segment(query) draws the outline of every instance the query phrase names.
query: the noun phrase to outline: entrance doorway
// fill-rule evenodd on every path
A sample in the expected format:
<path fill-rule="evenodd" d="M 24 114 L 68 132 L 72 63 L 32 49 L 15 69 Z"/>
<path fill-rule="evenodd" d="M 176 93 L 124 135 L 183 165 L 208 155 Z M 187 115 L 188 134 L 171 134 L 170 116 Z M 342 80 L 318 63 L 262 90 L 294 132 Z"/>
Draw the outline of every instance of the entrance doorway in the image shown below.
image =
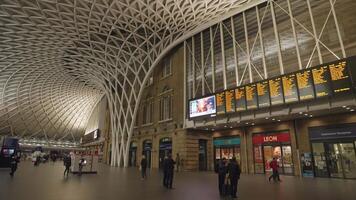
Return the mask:
<path fill-rule="evenodd" d="M 355 144 L 356 146 L 356 141 L 346 141 L 344 142 L 318 142 L 312 143 L 313 154 L 314 160 L 314 166 L 315 176 L 322 177 L 344 178 L 349 179 L 356 179 L 356 151 Z"/>
<path fill-rule="evenodd" d="M 201 139 L 199 139 L 199 170 L 202 171 L 206 171 L 207 169 L 207 140 Z"/>
<path fill-rule="evenodd" d="M 163 162 L 165 157 L 169 155 L 173 156 L 172 153 L 172 139 L 168 137 L 160 139 L 159 146 L 159 168 L 162 168 L 163 166 Z"/>
<path fill-rule="evenodd" d="M 279 163 L 280 168 L 279 172 L 285 174 L 292 174 L 293 172 L 292 154 L 292 150 L 290 145 L 265 145 L 267 146 L 263 146 L 264 157 L 265 165 L 265 171 L 272 171 L 272 170 L 269 165 L 270 161 L 274 158 L 276 158 L 278 163 Z"/>
<path fill-rule="evenodd" d="M 129 152 L 129 166 L 132 167 L 136 166 L 137 152 L 137 143 L 135 142 L 131 142 Z"/>
<path fill-rule="evenodd" d="M 147 167 L 150 168 L 151 168 L 151 157 L 152 145 L 152 141 L 150 140 L 145 140 L 143 143 L 143 150 L 142 155 L 145 155 L 147 162 Z"/>

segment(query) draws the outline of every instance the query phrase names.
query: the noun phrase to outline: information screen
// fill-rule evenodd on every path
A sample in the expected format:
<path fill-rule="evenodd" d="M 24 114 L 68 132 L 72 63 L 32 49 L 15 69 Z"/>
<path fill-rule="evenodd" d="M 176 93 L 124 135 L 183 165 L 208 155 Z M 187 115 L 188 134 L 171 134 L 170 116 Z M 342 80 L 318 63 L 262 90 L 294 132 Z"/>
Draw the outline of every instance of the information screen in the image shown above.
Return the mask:
<path fill-rule="evenodd" d="M 226 112 L 228 113 L 235 112 L 235 100 L 234 89 L 230 90 L 225 91 L 226 107 Z"/>
<path fill-rule="evenodd" d="M 314 85 L 316 96 L 317 97 L 323 97 L 331 95 L 330 78 L 330 74 L 328 68 L 328 66 L 320 66 L 322 67 L 313 68 L 312 71 Z"/>
<path fill-rule="evenodd" d="M 256 84 L 253 84 L 245 86 L 246 93 L 246 97 L 247 109 L 256 109 L 258 105 L 257 103 L 257 99 Z"/>
<path fill-rule="evenodd" d="M 279 105 L 284 103 L 283 95 L 283 91 L 282 87 L 281 78 L 279 77 L 277 78 L 276 78 L 269 80 L 269 86 L 271 102 L 272 105 Z"/>
<path fill-rule="evenodd" d="M 219 92 L 221 93 L 217 93 L 216 96 L 216 103 L 217 101 L 216 105 L 217 107 L 216 110 L 217 108 L 217 112 L 218 116 L 220 114 L 225 114 L 225 92 Z"/>
<path fill-rule="evenodd" d="M 290 74 L 282 77 L 283 91 L 285 103 L 297 102 L 299 100 L 298 97 L 298 93 L 296 75 L 294 74 Z"/>
<path fill-rule="evenodd" d="M 310 70 L 306 70 L 301 72 L 296 73 L 297 79 L 297 84 L 299 93 L 299 97 L 301 101 L 315 98 L 313 83 L 312 74 Z"/>
<path fill-rule="evenodd" d="M 246 110 L 246 104 L 245 91 L 245 87 L 240 87 L 235 89 L 235 103 L 237 113 L 238 111 L 242 111 Z"/>
<path fill-rule="evenodd" d="M 329 65 L 329 68 L 331 77 L 333 92 L 336 93 L 346 92 L 350 92 L 351 90 L 352 85 L 351 84 L 349 72 L 347 68 L 347 61 L 342 61 L 337 63 Z"/>
<path fill-rule="evenodd" d="M 213 96 L 210 96 L 198 99 L 192 100 L 189 101 L 189 117 L 191 118 L 208 115 L 216 114 L 216 108 L 215 99 L 215 95 L 211 95 Z"/>
<path fill-rule="evenodd" d="M 268 86 L 268 81 L 263 81 L 256 84 L 257 89 L 258 103 L 259 108 L 267 107 L 270 106 L 270 96 Z"/>

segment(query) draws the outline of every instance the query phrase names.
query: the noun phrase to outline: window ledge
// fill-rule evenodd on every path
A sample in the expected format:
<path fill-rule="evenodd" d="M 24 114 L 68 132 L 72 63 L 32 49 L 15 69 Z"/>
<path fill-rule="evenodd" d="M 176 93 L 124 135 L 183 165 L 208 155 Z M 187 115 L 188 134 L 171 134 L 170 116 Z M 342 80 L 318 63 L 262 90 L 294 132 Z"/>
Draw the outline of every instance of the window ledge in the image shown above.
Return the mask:
<path fill-rule="evenodd" d="M 162 80 L 167 79 L 167 78 L 172 76 L 173 73 L 171 73 L 165 76 L 160 78 L 160 80 Z"/>
<path fill-rule="evenodd" d="M 147 127 L 153 125 L 153 123 L 145 123 L 147 124 L 143 124 L 142 127 Z"/>
<path fill-rule="evenodd" d="M 164 123 L 168 122 L 173 121 L 173 118 L 169 118 L 171 119 L 167 119 L 159 121 L 157 122 L 159 123 L 162 124 L 160 123 Z"/>

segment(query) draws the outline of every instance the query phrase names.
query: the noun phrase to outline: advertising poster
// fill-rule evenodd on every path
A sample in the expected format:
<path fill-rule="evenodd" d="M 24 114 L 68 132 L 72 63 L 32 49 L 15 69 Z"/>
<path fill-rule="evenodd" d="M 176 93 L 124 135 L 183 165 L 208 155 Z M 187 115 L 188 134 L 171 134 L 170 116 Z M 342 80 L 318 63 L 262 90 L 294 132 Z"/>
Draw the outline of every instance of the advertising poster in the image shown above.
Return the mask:
<path fill-rule="evenodd" d="M 310 152 L 305 152 L 307 153 L 302 153 L 301 155 L 302 171 L 303 177 L 312 177 L 314 176 L 312 164 L 312 156 Z"/>
<path fill-rule="evenodd" d="M 193 100 L 190 101 L 189 108 L 190 109 L 189 116 L 190 118 L 202 116 L 207 115 L 214 114 L 216 113 L 215 96 L 214 94 L 213 96 L 209 96 L 204 98 Z"/>

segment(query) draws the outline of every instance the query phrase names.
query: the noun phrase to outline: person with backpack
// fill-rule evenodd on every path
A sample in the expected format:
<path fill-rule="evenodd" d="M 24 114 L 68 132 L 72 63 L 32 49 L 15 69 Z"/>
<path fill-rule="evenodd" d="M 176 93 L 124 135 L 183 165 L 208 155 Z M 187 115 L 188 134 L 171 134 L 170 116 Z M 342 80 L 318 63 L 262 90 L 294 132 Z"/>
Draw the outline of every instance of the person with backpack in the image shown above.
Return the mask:
<path fill-rule="evenodd" d="M 236 157 L 232 157 L 232 159 L 228 166 L 228 171 L 230 184 L 230 188 L 231 196 L 233 199 L 237 198 L 237 191 L 238 181 L 240 178 L 241 170 L 239 164 L 237 162 Z"/>

